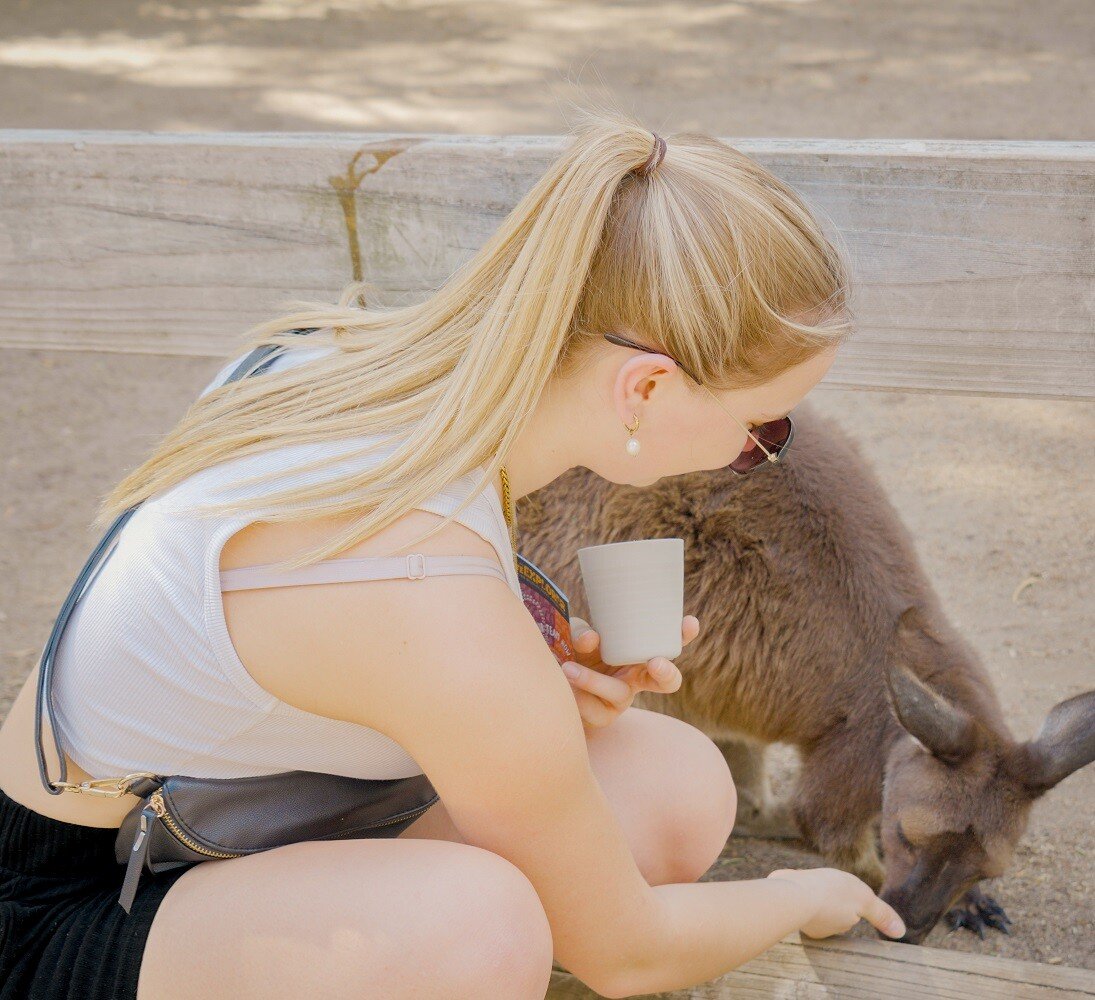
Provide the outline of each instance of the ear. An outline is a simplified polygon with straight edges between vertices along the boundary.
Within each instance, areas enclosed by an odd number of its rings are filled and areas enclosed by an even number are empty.
[[[899,640],[920,639],[927,637],[938,642],[940,638],[919,606],[910,604],[899,616],[896,623],[896,632]]]
[[[883,671],[893,711],[901,725],[935,756],[948,763],[956,763],[966,758],[976,746],[976,720],[960,707],[954,705],[919,678],[905,663],[918,662],[932,655],[932,642],[925,647],[924,638],[937,639],[920,607],[912,604],[900,614],[895,624],[894,642]]]
[[[976,722],[965,710],[952,704],[927,685],[902,664],[889,664],[884,671],[891,703],[898,722],[936,757],[948,763],[957,763],[969,756],[976,746]]]
[[[1059,703],[1051,709],[1036,738],[1020,745],[1011,764],[1016,778],[1036,797],[1053,787],[1070,774],[1095,760],[1095,690],[1074,696]]]

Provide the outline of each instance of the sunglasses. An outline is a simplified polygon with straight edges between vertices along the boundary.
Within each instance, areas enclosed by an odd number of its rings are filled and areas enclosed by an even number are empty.
[[[738,475],[745,475],[755,470],[767,462],[778,463],[787,452],[794,436],[794,425],[790,415],[757,425],[752,430],[729,411],[708,387],[703,385],[685,366],[664,351],[639,344],[617,334],[605,333],[604,338],[614,344],[639,350],[648,353],[662,354],[670,359],[694,382],[709,393],[719,407],[739,425],[753,441],[729,465],[730,470]]]

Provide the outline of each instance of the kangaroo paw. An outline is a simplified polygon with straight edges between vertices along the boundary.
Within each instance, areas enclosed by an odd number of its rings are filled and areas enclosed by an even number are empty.
[[[984,939],[984,927],[989,926],[1009,935],[1011,922],[1002,907],[991,897],[975,885],[957,904],[946,913],[946,921],[951,931],[963,927],[977,933],[980,939]]]

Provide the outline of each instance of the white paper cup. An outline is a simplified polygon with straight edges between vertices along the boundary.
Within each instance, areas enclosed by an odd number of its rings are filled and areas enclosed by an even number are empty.
[[[681,633],[683,613],[684,543],[682,538],[656,538],[583,547],[578,549],[580,568],[591,617],[590,625],[600,634],[601,657],[606,664],[617,665],[645,662],[654,656],[677,657],[682,649]]]

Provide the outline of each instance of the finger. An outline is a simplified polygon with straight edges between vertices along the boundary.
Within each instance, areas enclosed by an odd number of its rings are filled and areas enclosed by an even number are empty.
[[[610,667],[608,673],[626,683],[634,689],[642,689],[643,684],[648,680],[648,664],[644,662]]]
[[[599,633],[591,627],[578,634],[575,640],[575,644],[579,646],[586,652],[591,652],[597,649],[600,643]]]
[[[906,931],[905,924],[895,909],[876,895],[872,893],[859,914],[881,932],[891,937],[898,938],[902,937]]]
[[[635,691],[653,691],[659,693],[673,693],[679,689],[683,680],[681,673],[673,662],[663,657],[655,657],[645,663],[622,666],[614,670],[612,675],[624,681]]]
[[[673,693],[679,689],[683,679],[679,670],[672,661],[664,657],[654,657],[646,664],[645,677],[641,676],[639,690],[648,690],[663,693]]]
[[[631,687],[624,681],[614,676],[602,673],[569,660],[564,669],[573,685],[623,709],[632,697]],[[568,667],[576,667],[576,670],[567,670]]]
[[[571,634],[576,638],[591,629],[591,625],[585,620],[578,616],[571,616],[570,620]]]
[[[629,705],[633,697],[633,689],[624,681],[611,675],[602,673],[596,669],[579,665],[580,669],[575,677],[570,678],[572,686],[579,688],[599,698],[622,711]]]
[[[580,618],[571,618],[571,644],[574,650],[574,659],[589,667],[594,667],[600,662],[600,634]]]
[[[693,615],[688,615],[684,617],[682,624],[682,641],[685,646],[697,637],[699,631],[699,622],[697,617]]]
[[[580,715],[585,723],[596,728],[602,728],[610,724],[619,714],[615,709],[608,706],[600,698],[572,686],[573,691]]]

